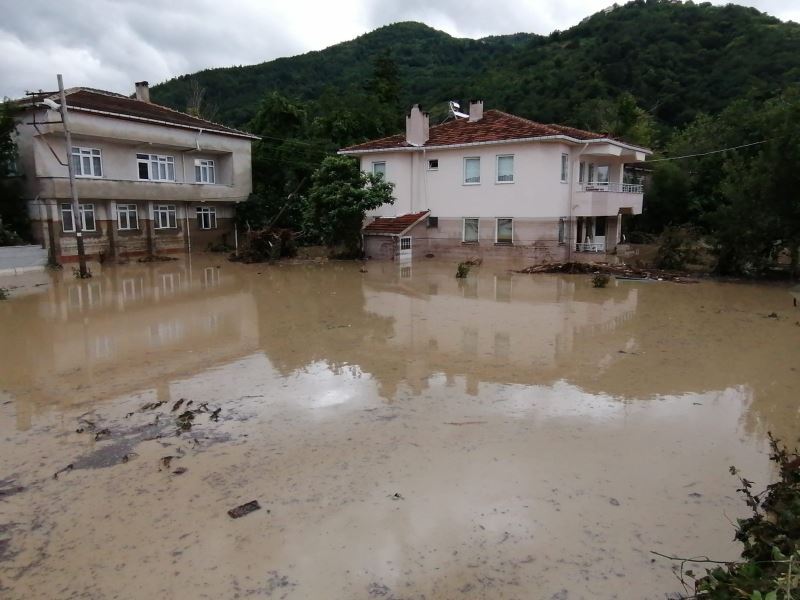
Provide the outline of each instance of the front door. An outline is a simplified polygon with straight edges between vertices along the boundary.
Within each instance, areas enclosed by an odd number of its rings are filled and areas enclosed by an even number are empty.
[[[398,260],[410,260],[412,257],[412,238],[409,236],[399,237],[399,245]]]
[[[593,241],[597,246],[596,251],[605,251],[606,231],[606,216],[599,216],[594,218],[594,232]]]

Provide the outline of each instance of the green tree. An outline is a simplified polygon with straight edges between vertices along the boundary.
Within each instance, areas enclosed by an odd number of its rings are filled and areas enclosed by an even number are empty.
[[[375,209],[384,204],[391,204],[395,201],[392,196],[393,184],[385,181],[382,176],[364,173],[359,168],[358,163],[351,158],[342,156],[328,156],[313,175],[313,181],[305,206],[305,230],[330,248],[343,247],[348,256],[354,257],[361,255],[361,229],[367,211]]]
[[[0,245],[22,243],[26,239],[30,239],[30,222],[27,210],[27,206],[23,196],[22,179],[17,170],[17,148],[15,139],[16,121],[15,117],[16,111],[12,104],[5,102],[0,107]]]

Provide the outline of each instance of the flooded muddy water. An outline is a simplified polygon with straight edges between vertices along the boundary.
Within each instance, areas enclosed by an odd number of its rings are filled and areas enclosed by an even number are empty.
[[[194,257],[191,261],[95,268],[95,278],[80,282],[67,273],[28,275],[0,281],[0,287],[17,286],[0,306],[0,592],[4,599],[128,598],[443,599],[656,599],[681,589],[669,562],[650,553],[730,559],[738,555],[731,522],[746,513],[728,469],[733,464],[760,486],[771,478],[766,432],[794,441],[800,431],[800,313],[783,287],[704,282],[694,285],[613,281],[607,289],[592,289],[590,276],[512,275],[506,265],[485,264],[458,281],[451,262],[369,263],[364,273],[354,263],[239,265],[212,257]],[[255,499],[262,509],[235,520],[226,511]]]

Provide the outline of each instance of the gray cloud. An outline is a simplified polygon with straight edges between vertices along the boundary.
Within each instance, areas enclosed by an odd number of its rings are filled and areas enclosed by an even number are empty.
[[[261,0],[65,0],[0,0],[4,16],[0,26],[0,96],[18,97],[27,89],[53,89],[57,71],[64,74],[66,85],[83,85],[131,93],[133,81],[146,79],[153,83],[206,68],[254,63],[324,47],[354,37],[381,25],[402,20],[422,21],[456,36],[475,37],[524,31],[543,33],[572,26],[584,17],[610,4],[610,0],[493,0],[404,0],[340,0],[332,3],[319,0],[293,0],[281,3]],[[800,20],[800,4],[794,0],[748,0],[748,4],[784,19]]]

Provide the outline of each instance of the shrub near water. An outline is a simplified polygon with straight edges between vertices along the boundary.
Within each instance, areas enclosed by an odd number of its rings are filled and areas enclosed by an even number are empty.
[[[753,513],[751,517],[737,520],[736,539],[743,544],[742,561],[723,565],[708,571],[706,575],[696,580],[694,597],[715,600],[747,599],[752,600],[800,600],[800,457],[796,449],[791,452],[770,435],[771,452],[770,458],[779,468],[780,479],[758,495],[752,492],[752,482],[740,476],[735,468],[731,466],[731,473],[738,476],[741,486],[738,490]],[[694,576],[689,570],[686,575]]]

